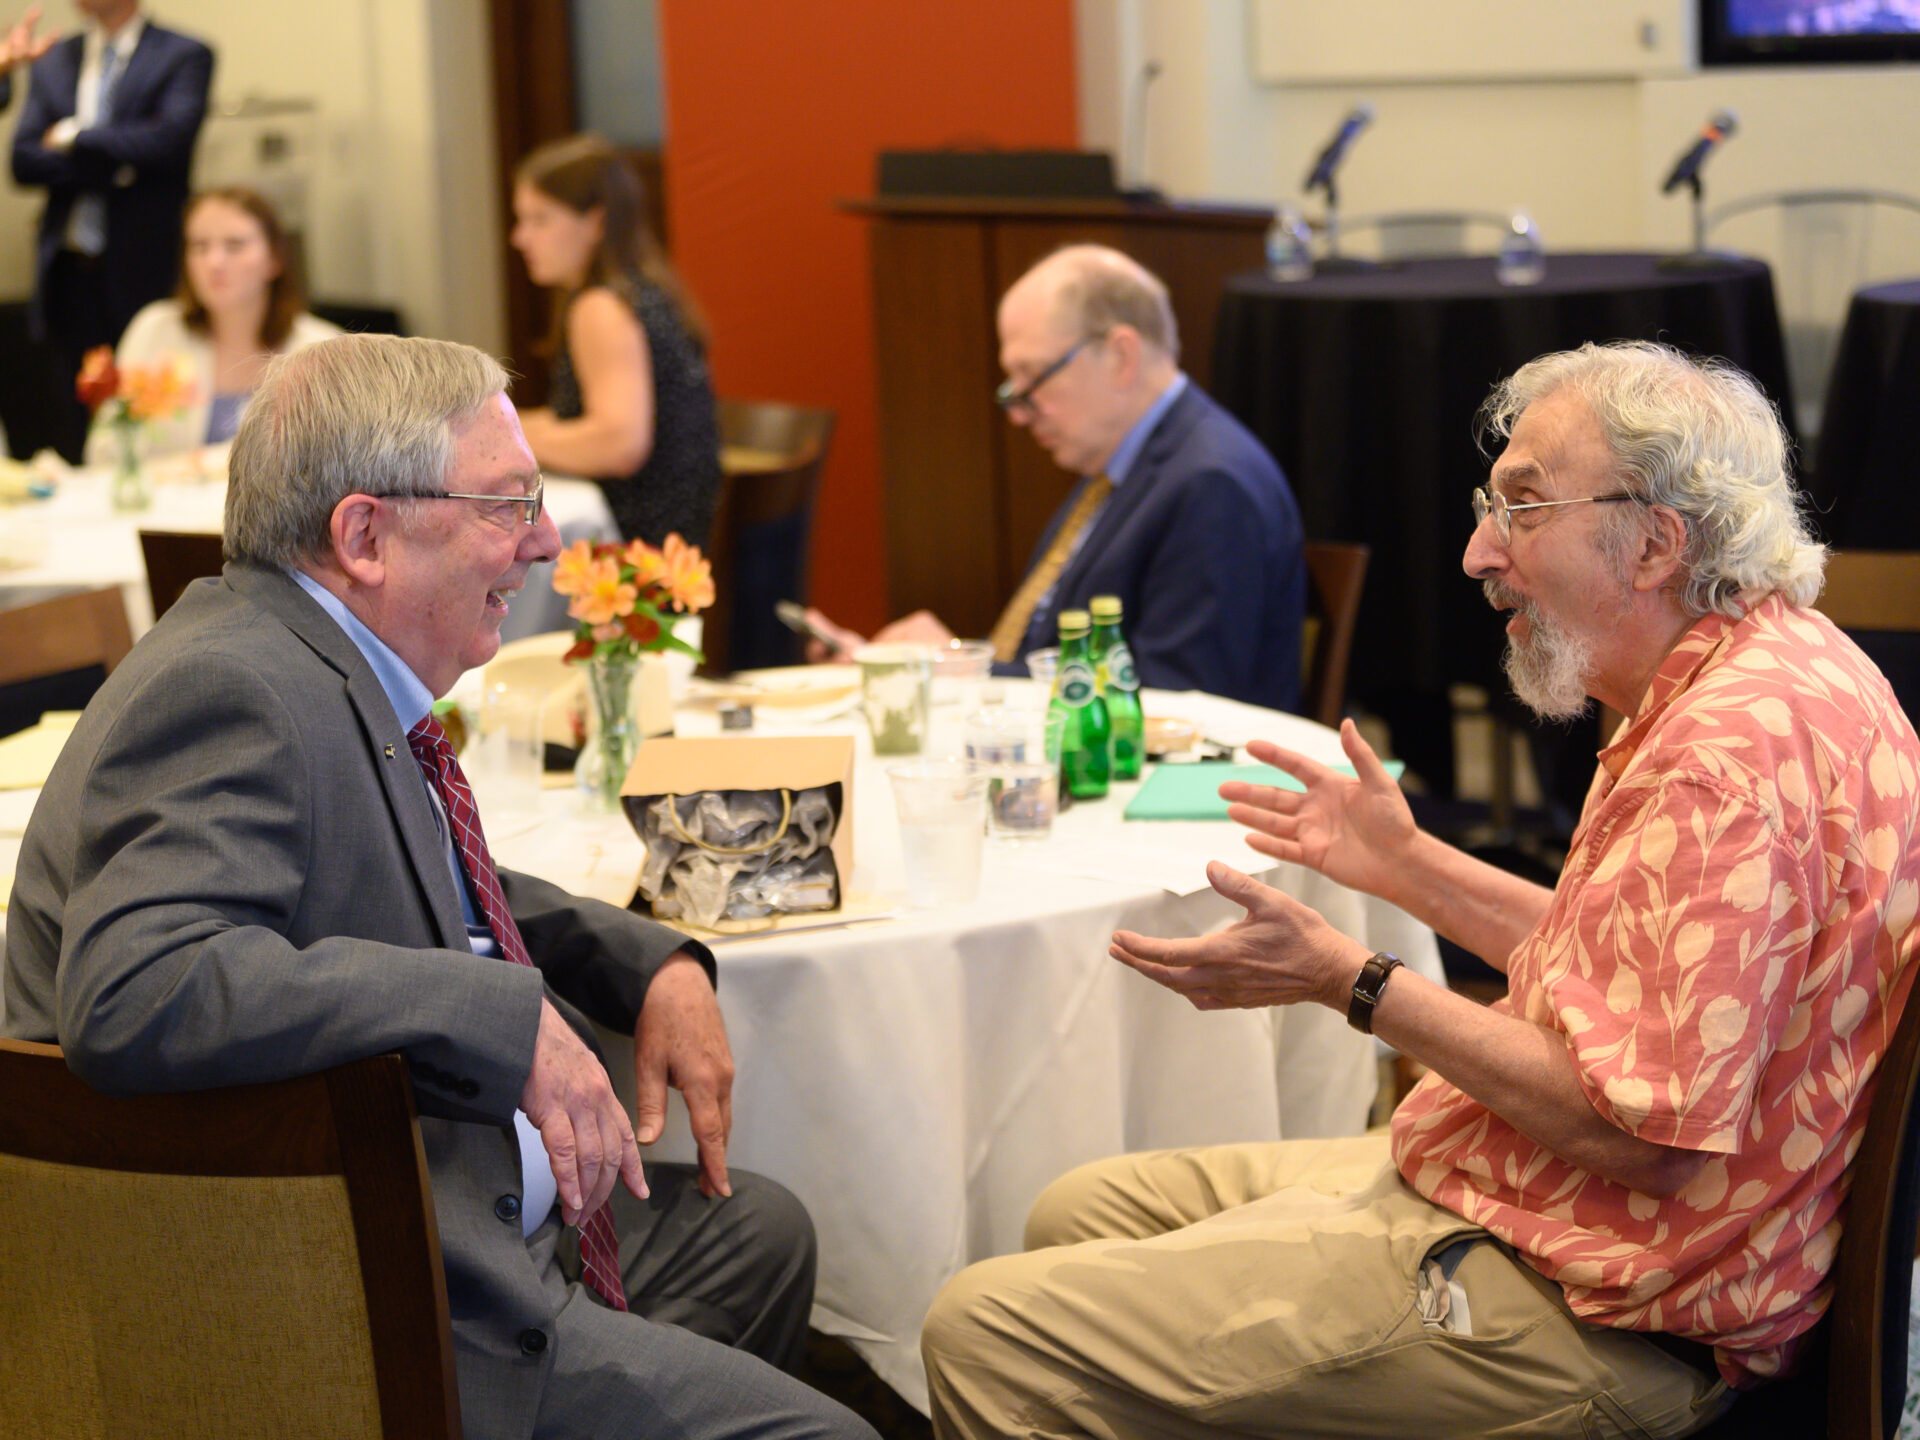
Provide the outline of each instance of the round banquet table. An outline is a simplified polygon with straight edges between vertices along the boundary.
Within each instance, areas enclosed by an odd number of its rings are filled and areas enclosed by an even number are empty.
[[[1865,288],[1853,296],[1838,349],[1811,485],[1815,521],[1827,541],[1837,547],[1882,550],[1920,550],[1920,278]]]
[[[720,998],[737,1064],[730,1161],[786,1183],[810,1209],[821,1241],[814,1325],[855,1345],[890,1386],[927,1408],[918,1343],[923,1316],[942,1283],[971,1261],[1020,1248],[1026,1212],[1044,1185],[1076,1163],[1136,1149],[1348,1133],[1363,1129],[1379,1075],[1374,1044],[1324,1007],[1203,1013],[1107,957],[1107,940],[1118,927],[1162,935],[1199,934],[1241,914],[1207,887],[1203,867],[1216,857],[1266,877],[1372,948],[1390,950],[1429,978],[1441,979],[1435,936],[1394,907],[1257,855],[1229,822],[1122,822],[1129,785],[1064,813],[1048,841],[1005,848],[988,843],[979,898],[966,905],[835,926],[716,940]],[[623,818],[582,815],[570,791],[547,791],[539,807],[516,814],[490,810],[486,776],[473,779],[498,862],[620,904],[631,895],[643,852]],[[759,705],[757,731],[836,730],[855,735],[853,913],[885,912],[903,892],[897,826],[888,784],[855,720]],[[1343,761],[1336,734],[1309,721],[1203,695],[1146,693],[1149,712],[1193,718],[1214,738],[1236,743],[1262,734],[1334,764]],[[660,1155],[692,1158],[678,1098]],[[678,733],[715,733],[713,710],[681,709]],[[958,709],[936,720],[935,749],[957,738]]]
[[[1437,790],[1451,790],[1451,747],[1446,688],[1463,680],[1500,691],[1501,622],[1459,568],[1473,522],[1468,496],[1489,469],[1474,438],[1474,415],[1496,381],[1542,353],[1615,338],[1654,339],[1731,360],[1752,372],[1787,417],[1793,414],[1770,270],[1762,261],[1731,258],[1712,268],[1668,270],[1651,254],[1551,254],[1542,281],[1526,288],[1500,285],[1491,256],[1412,260],[1374,269],[1279,283],[1260,271],[1232,278],[1221,301],[1213,369],[1216,397],[1248,426],[1280,463],[1300,502],[1306,533],[1317,539],[1367,543],[1372,551],[1349,673],[1349,692],[1394,725],[1395,750]]]

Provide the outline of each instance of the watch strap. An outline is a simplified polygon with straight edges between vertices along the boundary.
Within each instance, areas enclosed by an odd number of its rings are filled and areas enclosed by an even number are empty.
[[[1347,1016],[1349,1025],[1364,1034],[1371,1034],[1374,1011],[1393,971],[1402,965],[1400,958],[1385,952],[1377,952],[1366,961],[1353,987]]]

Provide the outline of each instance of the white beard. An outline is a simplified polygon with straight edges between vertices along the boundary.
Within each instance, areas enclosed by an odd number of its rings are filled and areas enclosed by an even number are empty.
[[[1517,697],[1542,720],[1571,721],[1584,713],[1589,703],[1588,684],[1595,674],[1594,644],[1546,615],[1539,606],[1507,589],[1494,579],[1483,583],[1484,594],[1498,608],[1513,608],[1528,622],[1525,638],[1510,635],[1501,667]]]

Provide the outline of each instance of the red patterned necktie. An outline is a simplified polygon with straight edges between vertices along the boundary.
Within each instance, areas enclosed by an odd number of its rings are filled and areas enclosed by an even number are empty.
[[[497,941],[504,958],[513,964],[532,965],[521,934],[509,909],[483,834],[473,796],[451,745],[437,721],[429,713],[408,734],[408,742],[418,763],[442,800],[475,906]],[[615,1310],[628,1310],[618,1260],[618,1244],[609,1206],[603,1205],[579,1225],[584,1281]]]

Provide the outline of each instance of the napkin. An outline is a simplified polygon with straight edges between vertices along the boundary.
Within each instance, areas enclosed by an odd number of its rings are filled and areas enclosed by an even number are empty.
[[[0,740],[0,790],[10,790],[36,788],[43,785],[80,716],[78,712],[47,712],[36,726]]]
[[[1229,804],[1218,796],[1218,787],[1226,781],[1236,780],[1302,792],[1306,787],[1291,775],[1273,767],[1256,764],[1231,765],[1200,763],[1155,766],[1124,810],[1125,820],[1227,820]],[[1384,761],[1388,773],[1398,780],[1405,767],[1401,761]],[[1352,766],[1330,766],[1336,773],[1354,776]]]

